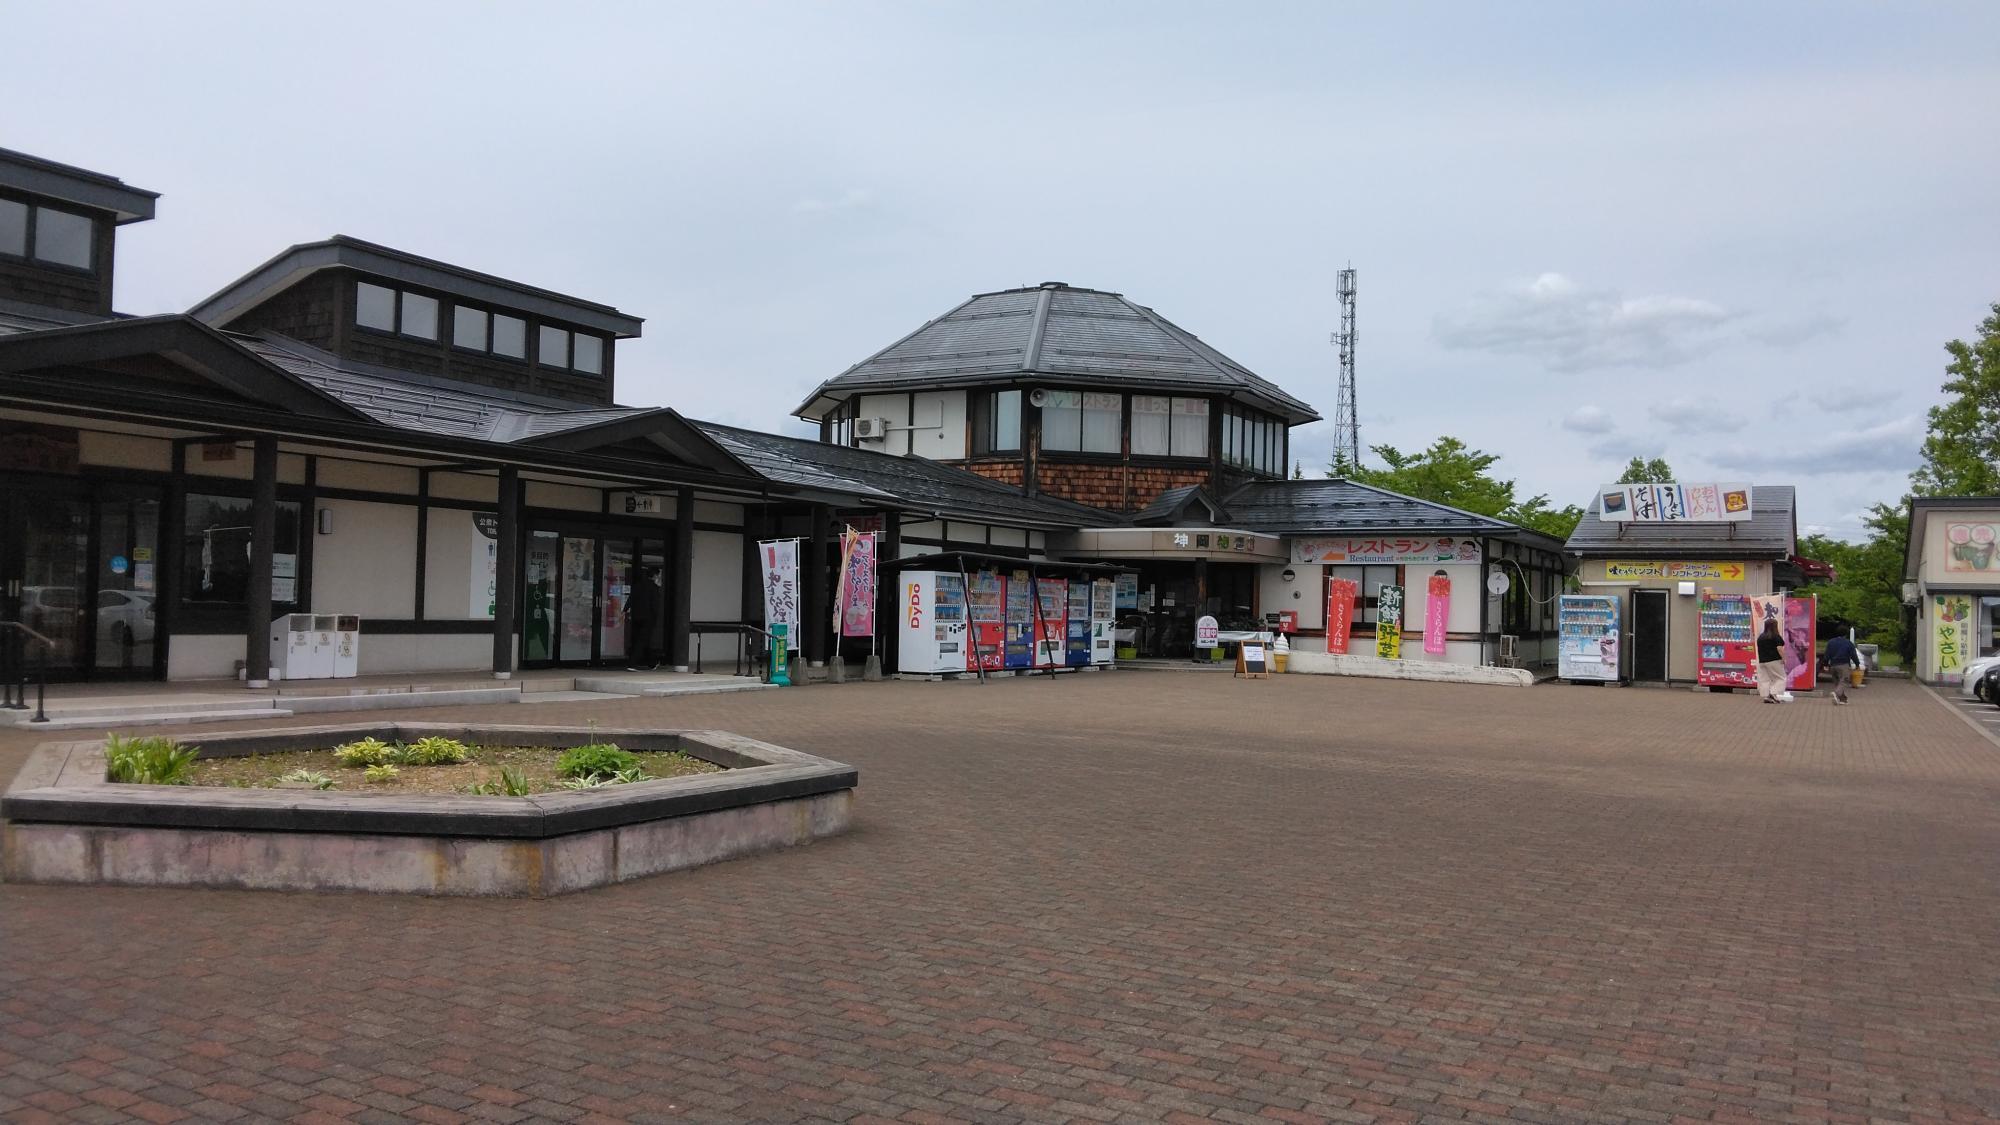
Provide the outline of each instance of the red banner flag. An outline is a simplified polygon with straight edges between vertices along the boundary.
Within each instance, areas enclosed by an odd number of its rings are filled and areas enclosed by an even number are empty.
[[[1427,600],[1423,647],[1426,653],[1441,654],[1445,651],[1451,589],[1451,580],[1447,575],[1435,574],[1429,577],[1427,584]]]
[[[1336,654],[1344,654],[1348,652],[1354,605],[1358,592],[1358,586],[1353,580],[1334,578],[1328,583],[1328,600],[1326,616],[1326,652]]]

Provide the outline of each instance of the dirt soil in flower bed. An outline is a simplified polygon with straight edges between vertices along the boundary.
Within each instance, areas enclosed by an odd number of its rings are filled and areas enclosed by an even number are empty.
[[[193,770],[192,783],[201,786],[265,788],[312,788],[294,783],[279,784],[280,776],[302,768],[333,778],[333,791],[360,794],[463,794],[470,785],[499,781],[502,766],[524,775],[535,793],[563,791],[555,768],[562,751],[545,747],[474,747],[472,760],[462,764],[430,766],[402,765],[393,781],[368,782],[362,769],[345,767],[337,762],[331,749],[200,759]],[[650,779],[720,772],[723,767],[677,752],[632,752]]]

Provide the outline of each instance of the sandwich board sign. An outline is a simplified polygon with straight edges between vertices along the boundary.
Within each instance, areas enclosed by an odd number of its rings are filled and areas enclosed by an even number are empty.
[[[1246,640],[1239,645],[1237,658],[1236,675],[1244,677],[1263,677],[1269,674],[1268,651],[1262,640]]]

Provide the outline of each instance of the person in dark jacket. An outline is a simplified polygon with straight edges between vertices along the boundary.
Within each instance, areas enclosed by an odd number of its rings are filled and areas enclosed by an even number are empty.
[[[1757,660],[1756,674],[1760,696],[1765,703],[1778,703],[1784,701],[1779,698],[1787,690],[1787,678],[1783,655],[1784,641],[1777,618],[1766,618],[1763,628],[1756,638]]]
[[[1854,642],[1844,635],[1837,635],[1828,641],[1820,659],[1820,665],[1828,669],[1833,677],[1833,700],[1836,705],[1848,704],[1847,688],[1851,680],[1852,669],[1861,662]]]

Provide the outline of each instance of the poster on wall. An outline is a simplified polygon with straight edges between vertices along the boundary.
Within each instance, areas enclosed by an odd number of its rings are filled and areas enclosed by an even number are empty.
[[[1427,654],[1441,654],[1445,651],[1451,591],[1451,579],[1446,575],[1438,572],[1427,579],[1427,596],[1423,648]]]
[[[1404,587],[1393,585],[1385,585],[1379,588],[1376,630],[1376,656],[1383,659],[1401,659],[1401,634]]]
[[[1354,580],[1335,578],[1328,582],[1328,601],[1326,613],[1326,652],[1336,654],[1348,654],[1354,606],[1358,593],[1358,587]]]
[[[1783,638],[1782,657],[1785,666],[1787,686],[1793,690],[1809,690],[1813,689],[1816,666],[1816,648],[1810,629],[1810,612],[1804,603],[1806,599],[1794,599],[1782,594],[1753,596],[1749,600],[1752,607],[1751,634],[1753,639],[1763,631],[1767,620],[1776,620]],[[1796,601],[1801,603],[1797,610],[1793,610],[1791,603]]]
[[[1746,571],[1745,564],[1740,562],[1651,560],[1615,560],[1605,562],[1605,576],[1607,581],[1650,579],[1743,581]]]
[[[2000,570],[2000,559],[1996,559],[1996,538],[2000,538],[2000,524],[1952,522],[1945,527],[1948,550],[1945,557],[1945,570],[1953,572],[1988,572]]]
[[[1462,563],[1478,563],[1483,561],[1479,541],[1473,538],[1404,536],[1400,537],[1305,537],[1292,539],[1293,563],[1300,565],[1326,564],[1371,565]]]
[[[1115,607],[1116,611],[1135,610],[1139,608],[1138,574],[1130,572],[1115,575]]]
[[[872,637],[874,633],[874,612],[876,596],[876,532],[856,532],[851,528],[845,538],[839,596],[836,607],[836,627],[840,637]]]
[[[1959,683],[1962,679],[1965,666],[1974,650],[1973,637],[1973,599],[1968,594],[1934,595],[1932,640],[1936,681],[1943,683]]]
[[[468,614],[470,618],[491,620],[495,615],[497,600],[497,547],[498,525],[497,515],[490,513],[473,513],[473,522],[476,534],[471,539],[469,556],[470,576]]]
[[[786,649],[796,651],[799,646],[798,628],[799,610],[798,571],[798,539],[759,542],[759,553],[767,628],[781,623],[786,625]]]

